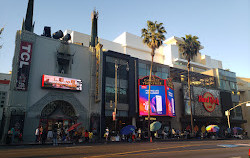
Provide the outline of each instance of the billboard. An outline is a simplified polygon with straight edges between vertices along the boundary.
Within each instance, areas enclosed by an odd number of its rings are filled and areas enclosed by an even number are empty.
[[[47,75],[43,75],[42,78],[42,88],[46,88],[63,89],[68,90],[81,91],[82,89],[82,81],[79,79],[68,78],[64,77],[54,76]]]
[[[18,69],[17,75],[16,90],[25,91],[27,90],[29,77],[30,66],[31,62],[32,50],[32,43],[28,42],[21,41],[20,48],[19,58]]]
[[[154,76],[151,82],[150,99],[150,115],[153,116],[175,116],[174,96],[174,90],[166,86],[166,84],[165,80],[158,78],[160,77]],[[145,77],[139,80],[139,115],[142,116],[147,116],[148,114],[148,97],[149,91],[148,80],[148,76]]]
[[[174,90],[167,86],[167,115],[169,116],[173,116],[171,117],[176,116],[175,111],[175,107],[174,94]]]

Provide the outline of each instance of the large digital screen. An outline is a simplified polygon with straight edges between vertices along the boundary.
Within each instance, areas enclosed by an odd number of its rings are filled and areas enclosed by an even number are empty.
[[[167,88],[167,115],[169,116],[173,116],[171,117],[176,116],[175,111],[175,107],[174,94],[174,90],[168,87]]]
[[[42,78],[42,88],[47,88],[64,89],[68,90],[81,91],[82,89],[82,81],[79,79],[68,78],[64,77],[54,76],[47,75],[43,75]]]
[[[153,85],[151,86],[150,101],[150,115],[155,116],[165,116],[167,115],[166,100],[166,90],[164,84],[163,86],[157,85]],[[139,85],[139,115],[143,116],[144,115],[148,115],[148,100],[149,86],[147,85]]]

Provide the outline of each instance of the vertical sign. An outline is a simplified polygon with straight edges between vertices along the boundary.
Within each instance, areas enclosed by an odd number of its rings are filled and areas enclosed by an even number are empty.
[[[174,93],[174,86],[172,81],[173,80],[169,78],[166,80],[165,81],[166,88],[167,92],[166,90],[167,96],[167,115],[172,117],[176,116],[175,112],[175,108]]]
[[[32,50],[32,43],[28,42],[21,41],[20,49],[19,60],[18,70],[17,75],[17,79],[16,88],[17,90],[26,91],[28,87],[28,83],[30,67],[31,62]]]
[[[100,68],[100,55],[102,47],[103,46],[99,43],[98,43],[95,48],[96,55],[95,59],[96,63],[96,77],[95,92],[95,102],[99,102],[100,101],[99,96],[99,84]]]

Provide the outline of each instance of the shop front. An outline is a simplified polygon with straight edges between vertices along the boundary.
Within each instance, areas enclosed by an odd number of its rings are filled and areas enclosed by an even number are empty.
[[[162,125],[161,130],[163,130],[167,132],[171,128],[171,124],[172,118],[176,116],[175,111],[174,89],[172,81],[169,79],[162,79],[156,76],[152,76],[150,95],[150,108],[148,107],[149,85],[148,87],[149,81],[149,77],[147,76],[138,80],[139,86],[138,85],[139,99],[139,118],[137,122],[137,127],[142,129],[142,131],[145,131],[145,136],[147,136],[146,132],[148,131],[147,126],[148,128],[148,109],[150,109],[150,123],[154,122],[155,121],[159,121]]]
[[[224,125],[225,123],[223,119],[222,108],[220,101],[220,91],[216,89],[212,89],[204,87],[201,87],[191,86],[191,98],[192,112],[194,124],[194,131],[197,133],[205,133],[204,128],[208,126],[209,125],[217,125],[221,128],[221,132],[223,132]],[[184,117],[181,118],[182,128],[184,130],[191,130],[190,123],[191,108],[188,104],[189,100],[190,101],[188,88],[185,84],[182,89],[183,89],[184,104],[185,108],[185,113]]]
[[[45,132],[48,133],[56,130],[57,131],[59,140],[65,141],[67,140],[69,141],[70,140],[70,136],[68,134],[68,129],[73,125],[77,123],[77,119],[74,108],[73,107],[71,104],[65,101],[60,100],[56,100],[56,101],[51,102],[44,107],[41,113],[41,115],[39,123],[39,128],[41,128],[42,127]]]

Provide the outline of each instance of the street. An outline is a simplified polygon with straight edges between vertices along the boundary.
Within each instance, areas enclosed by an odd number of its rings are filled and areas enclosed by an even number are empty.
[[[208,140],[204,141],[175,141],[153,142],[152,143],[148,142],[124,143],[120,142],[109,142],[108,144],[98,143],[100,144],[95,144],[69,145],[61,145],[56,147],[49,145],[37,145],[15,146],[0,146],[0,153],[1,157],[6,158],[12,157],[27,158],[46,158],[59,157],[94,158],[102,158],[133,157],[137,158],[141,157],[148,158],[168,157],[181,158],[223,158],[248,158],[249,151],[250,147],[250,140]]]

